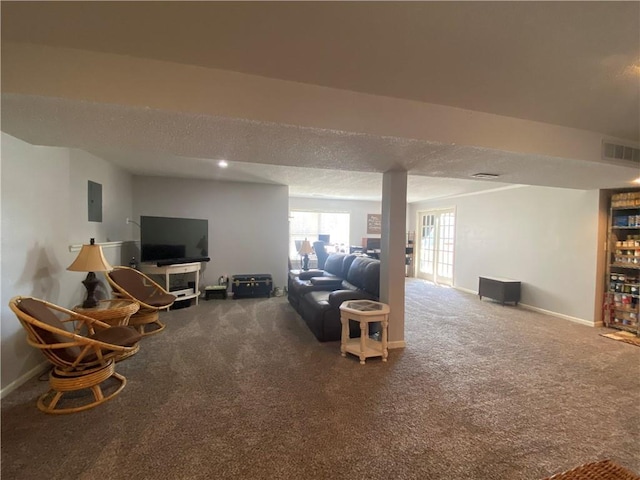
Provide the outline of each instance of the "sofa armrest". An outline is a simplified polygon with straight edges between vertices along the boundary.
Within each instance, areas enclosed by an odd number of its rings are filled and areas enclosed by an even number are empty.
[[[311,277],[310,281],[312,285],[320,287],[325,287],[333,289],[338,288],[342,285],[342,279],[338,277]]]
[[[362,290],[337,290],[332,292],[329,296],[328,301],[332,308],[339,308],[341,304],[345,301],[352,300],[370,300],[377,301],[378,298]]]
[[[298,277],[301,280],[309,280],[314,277],[318,277],[323,276],[324,272],[323,270],[314,269],[312,270],[301,271]]]

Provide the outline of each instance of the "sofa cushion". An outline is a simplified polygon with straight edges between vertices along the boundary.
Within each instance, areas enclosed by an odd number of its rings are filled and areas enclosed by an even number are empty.
[[[303,280],[298,277],[289,278],[288,287],[288,299],[290,304],[298,311],[301,298],[310,291],[319,290],[334,290],[341,287],[341,278],[325,272],[325,276],[319,277],[312,277],[315,278],[327,279],[324,284],[322,280],[317,280],[313,284],[311,280]]]
[[[343,270],[344,260],[347,254],[341,253],[335,253],[329,255],[325,262],[324,271],[337,276],[343,277]]]
[[[308,303],[312,303],[316,305],[321,309],[329,308],[329,300],[328,302],[329,295],[333,292],[327,291],[312,291],[308,293],[307,292],[308,300],[312,300]]]
[[[354,260],[350,268],[346,277],[346,280],[357,288],[363,288],[362,282],[364,281],[365,269],[368,263],[368,257],[359,257]]]
[[[341,337],[342,326],[340,318],[341,314],[339,307],[341,301],[334,307],[334,299],[343,298],[349,300],[366,298],[367,299],[374,299],[363,291],[336,291],[332,292],[324,291],[314,291],[306,294],[301,301],[301,316],[318,340],[323,342],[328,341],[339,341]],[[349,321],[349,337],[354,338],[360,336],[360,327],[358,322]],[[373,332],[373,325],[371,329]]]
[[[96,331],[97,332],[89,337],[91,338],[112,345],[130,347],[139,342],[142,336],[133,326],[113,326],[111,327]]]
[[[332,308],[339,309],[339,308],[343,302],[351,300],[370,300],[377,301],[379,298],[363,290],[336,290],[332,292],[328,292],[327,300],[329,304]]]
[[[308,280],[314,277],[321,276],[326,272],[323,270],[315,269],[311,269],[309,270],[298,272],[300,273],[296,276],[301,280]]]
[[[315,286],[334,287],[339,287],[342,283],[342,278],[335,276],[330,277],[314,277],[310,279],[310,283]]]
[[[353,254],[349,254],[344,257],[343,261],[342,272],[340,276],[344,279],[346,279],[349,270],[353,262],[358,256],[358,255]]]
[[[145,303],[150,306],[158,308],[162,308],[169,307],[178,297],[172,294],[168,293],[163,293],[159,291],[155,290],[150,296],[145,299],[140,299],[140,301]]]
[[[365,290],[375,296],[379,296],[379,260],[361,256],[355,259],[351,265],[346,278],[347,282],[358,289]]]
[[[18,307],[21,311],[52,328],[61,330],[68,331],[64,324],[53,311],[42,301],[32,298],[24,298],[19,302]],[[42,339],[42,343],[47,345],[71,343],[74,341],[71,337],[43,328],[39,328],[34,325],[33,327],[36,334]],[[80,348],[74,345],[63,348],[56,349],[55,354],[62,359],[71,363],[75,361],[81,352]]]
[[[365,269],[365,273],[363,285],[363,289],[375,297],[379,297],[380,277],[380,261],[372,261],[367,265]]]
[[[153,293],[155,287],[151,285],[146,285],[144,281],[144,277],[134,270],[128,269],[116,269],[107,273],[114,282],[123,290],[136,299],[143,301]]]

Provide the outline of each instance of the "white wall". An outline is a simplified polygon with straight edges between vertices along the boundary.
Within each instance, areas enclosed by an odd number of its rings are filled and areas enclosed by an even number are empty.
[[[523,281],[521,303],[593,324],[596,320],[594,308],[598,277],[598,238],[599,192],[539,187],[522,187],[437,201],[410,204],[410,229],[415,230],[416,212],[422,209],[456,207],[456,237],[454,283],[457,287],[477,292],[479,275],[508,277]]]
[[[350,241],[351,245],[361,245],[362,237],[380,237],[380,235],[367,235],[367,214],[381,214],[381,202],[369,201],[322,199],[295,197],[289,198],[289,210],[317,211],[328,212],[350,213]]]
[[[65,270],[78,253],[69,251],[69,246],[88,242],[93,237],[98,242],[139,240],[139,227],[126,224],[126,218],[139,218],[140,214],[208,218],[210,222],[210,255],[213,261],[205,267],[203,283],[213,283],[220,274],[257,273],[272,273],[276,286],[282,287],[286,284],[288,228],[288,188],[280,186],[140,177],[135,178],[106,161],[79,150],[33,146],[2,132],[1,179],[1,297],[2,396],[41,369],[44,357],[27,344],[22,327],[8,307],[9,299],[17,295],[32,295],[69,308],[81,302],[86,292],[81,282],[85,274]],[[101,223],[87,221],[87,180],[102,184],[103,219]],[[107,260],[114,265],[126,263],[129,255],[125,246],[103,249]],[[108,288],[103,279],[98,295],[109,296]]]
[[[132,176],[110,163],[80,150],[70,150],[70,183],[73,187],[70,192],[69,215],[69,231],[74,235],[70,239],[71,243],[88,243],[90,237],[94,237],[99,242],[132,240],[132,225],[126,224],[126,218],[132,216]],[[103,215],[102,222],[88,222],[87,203],[87,180],[102,184],[102,209]],[[121,263],[119,257],[113,257],[117,264]],[[104,254],[109,255],[110,251]]]
[[[211,261],[203,266],[201,285],[217,283],[218,276],[255,273],[267,273],[273,276],[274,286],[282,288],[286,285],[288,246],[288,187],[284,186],[247,183],[219,182],[215,181],[135,176],[134,181],[134,217],[137,222],[142,215],[209,219],[209,254]]]
[[[131,215],[131,177],[103,160],[82,152],[68,149],[33,146],[3,133],[1,154],[2,170],[1,189],[2,207],[1,332],[1,386],[3,395],[22,379],[29,377],[45,358],[26,343],[24,332],[17,319],[7,306],[11,297],[18,295],[32,295],[66,307],[73,307],[83,299],[85,290],[81,283],[85,274],[65,270],[78,253],[69,252],[69,245],[87,242],[91,236],[98,242],[121,240],[124,233],[119,219]],[[103,184],[103,223],[88,222],[87,205],[87,180]],[[105,250],[106,259],[116,264],[120,262],[119,248]]]

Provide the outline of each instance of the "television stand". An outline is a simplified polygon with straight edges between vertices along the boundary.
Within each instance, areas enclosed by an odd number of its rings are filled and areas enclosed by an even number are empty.
[[[194,298],[197,306],[200,293],[199,286],[201,263],[197,262],[189,263],[175,264],[159,266],[154,263],[143,263],[140,265],[140,269],[144,274],[164,276],[165,282],[165,290],[170,291],[170,279],[171,275],[182,274],[194,274],[195,278],[195,284],[193,290],[187,294],[179,295],[177,300],[185,300]]]

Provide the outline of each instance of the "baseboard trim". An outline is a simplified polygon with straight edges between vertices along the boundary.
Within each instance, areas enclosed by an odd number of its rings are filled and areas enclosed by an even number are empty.
[[[602,326],[602,322],[595,322],[576,317],[571,316],[533,306],[521,303],[518,304],[523,308],[529,310],[534,311],[548,315],[566,320],[583,325],[591,327]],[[600,323],[600,325],[597,324]]]
[[[576,317],[571,316],[552,311],[522,303],[517,304],[525,309],[529,310],[570,321],[576,323],[587,326],[592,327],[603,327],[603,321],[595,322]],[[462,287],[454,286],[454,288],[463,292],[469,293],[474,295],[478,295],[478,292],[473,290],[467,289]]]
[[[33,368],[18,378],[2,389],[0,391],[0,399],[4,398],[4,397],[18,388],[32,378],[48,370],[51,366],[50,362],[44,361]]]
[[[473,290],[457,286],[452,287],[457,290],[459,290],[463,292],[475,295],[478,295],[478,292]]]
[[[389,342],[387,344],[387,348],[390,349],[405,348],[406,346],[406,342],[403,340],[399,341],[395,341]]]

